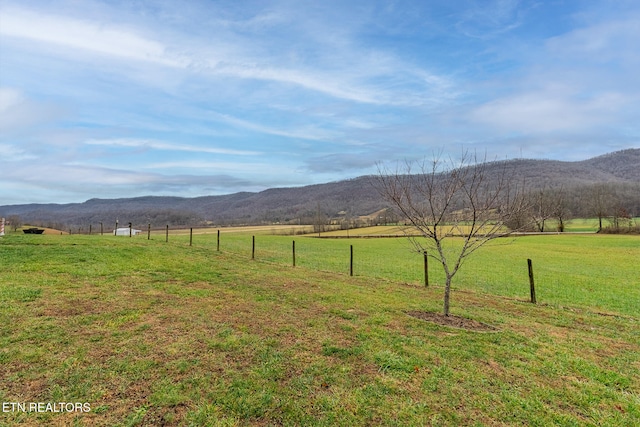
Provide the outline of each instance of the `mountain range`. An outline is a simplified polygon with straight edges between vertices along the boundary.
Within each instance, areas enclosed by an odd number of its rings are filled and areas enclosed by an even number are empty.
[[[174,226],[277,223],[311,223],[319,216],[326,218],[354,218],[372,214],[388,207],[373,185],[371,176],[363,176],[353,179],[300,187],[268,189],[260,192],[241,192],[233,194],[190,198],[157,196],[111,199],[91,199],[82,203],[60,204],[29,204],[0,206],[0,217],[18,216],[23,223],[45,226],[86,226],[99,223],[111,224],[118,220],[122,225],[131,222],[139,227],[150,223],[156,227],[163,227],[167,224]],[[587,190],[595,185],[606,185],[615,193],[628,211],[640,215],[640,149],[627,149],[581,161],[569,162],[565,161],[518,159],[489,163],[489,173],[496,173],[506,165],[514,172],[514,179],[522,179],[532,191],[543,188],[562,188],[572,196],[574,215],[589,215],[586,206],[579,205],[587,195]]]

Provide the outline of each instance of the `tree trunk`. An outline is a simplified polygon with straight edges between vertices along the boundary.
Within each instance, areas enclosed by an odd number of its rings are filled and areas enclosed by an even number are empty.
[[[444,310],[443,312],[444,316],[449,316],[450,298],[451,281],[451,277],[447,276],[445,285],[444,300]]]

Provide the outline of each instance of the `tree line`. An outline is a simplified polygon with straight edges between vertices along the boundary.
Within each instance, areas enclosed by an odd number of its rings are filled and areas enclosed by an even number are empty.
[[[280,210],[264,210],[259,215],[255,212],[237,216],[222,216],[213,211],[209,214],[183,208],[179,209],[123,209],[73,215],[66,213],[45,213],[7,216],[7,229],[18,230],[24,222],[30,225],[76,232],[88,232],[89,223],[96,227],[101,222],[107,227],[119,220],[145,226],[150,223],[156,228],[168,225],[172,227],[187,227],[274,224],[311,224],[320,232],[328,225],[338,225],[342,229],[396,223],[402,218],[390,209],[393,205],[382,199],[375,205],[368,196],[365,205],[360,205],[357,194],[350,200],[337,201],[324,199],[305,209],[291,210],[285,214]],[[508,225],[514,229],[540,232],[563,231],[567,221],[574,218],[597,218],[598,230],[602,232],[640,232],[634,218],[640,217],[640,183],[609,182],[581,185],[565,185],[561,182],[546,182],[529,189],[521,196],[527,198],[528,209],[522,211],[518,217],[514,217]],[[365,216],[377,209],[383,212],[380,216]],[[368,188],[363,188],[363,192],[369,192]]]
[[[512,228],[541,232],[553,231],[564,232],[567,221],[573,218],[596,218],[598,222],[598,232],[639,232],[640,230],[634,219],[640,215],[640,184],[620,183],[599,183],[584,186],[566,187],[559,185],[554,186],[546,184],[539,188],[524,193],[522,197],[527,199],[528,208],[507,225]]]

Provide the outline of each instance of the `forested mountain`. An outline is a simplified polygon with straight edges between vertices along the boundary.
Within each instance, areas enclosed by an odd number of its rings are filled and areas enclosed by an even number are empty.
[[[372,178],[367,176],[343,181],[301,187],[269,189],[258,193],[244,192],[226,195],[189,198],[152,196],[117,199],[91,199],[83,203],[65,204],[33,204],[0,206],[0,217],[18,216],[25,223],[44,226],[85,227],[102,222],[110,229],[117,219],[122,225],[131,222],[140,228],[150,222],[154,227],[173,226],[196,226],[208,224],[314,223],[318,217],[352,219],[379,211],[387,206],[372,184]],[[514,174],[513,179],[521,180],[532,193],[544,192],[548,194],[561,192],[569,216],[595,216],[594,194],[604,194],[610,209],[622,209],[632,215],[640,215],[640,149],[628,149],[577,162],[521,159],[491,163],[488,168],[495,173],[507,166]]]

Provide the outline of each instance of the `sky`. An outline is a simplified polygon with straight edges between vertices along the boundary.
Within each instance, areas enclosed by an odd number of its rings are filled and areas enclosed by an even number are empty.
[[[576,161],[640,145],[640,3],[636,0],[428,0],[312,0],[106,0],[0,0],[0,205],[32,203],[72,203],[94,198],[116,198],[148,195],[194,197],[330,182],[375,173],[381,163],[427,158],[437,153],[454,157],[467,150],[495,159],[531,158]]]

